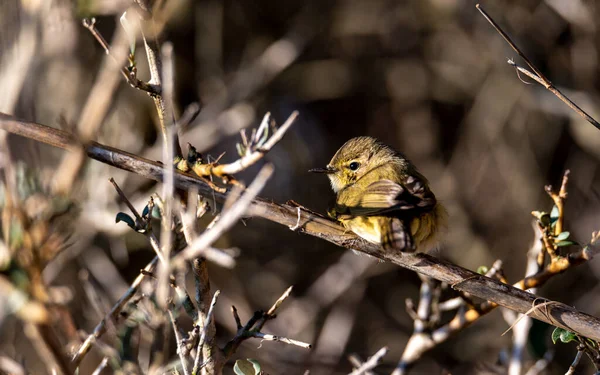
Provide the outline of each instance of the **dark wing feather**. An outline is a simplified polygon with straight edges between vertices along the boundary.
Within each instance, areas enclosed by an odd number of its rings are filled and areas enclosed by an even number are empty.
[[[388,215],[397,211],[420,210],[426,211],[432,209],[436,203],[436,198],[422,180],[411,176],[406,179],[404,186],[389,180],[383,180],[377,181],[369,185],[362,194],[361,198],[356,206],[350,207],[338,207],[339,219],[349,218],[359,216],[375,216]]]

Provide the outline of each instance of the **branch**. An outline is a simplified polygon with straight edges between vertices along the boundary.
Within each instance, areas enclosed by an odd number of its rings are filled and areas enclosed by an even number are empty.
[[[300,223],[299,232],[320,238],[345,248],[349,248],[395,264],[449,284],[456,290],[492,302],[493,306],[486,308],[487,313],[499,305],[521,313],[529,313],[531,317],[571,331],[600,342],[600,320],[564,304],[548,300],[426,254],[389,253],[379,246],[368,242],[347,231],[338,223],[309,210],[301,208],[300,220],[298,220],[297,203],[278,204],[261,198],[255,198],[251,203],[249,209],[254,215],[288,227]],[[140,157],[123,151],[94,142],[86,146],[88,156],[102,162],[156,181],[162,181],[164,172],[161,164]],[[0,129],[4,130],[66,149],[71,148],[72,139],[67,132],[34,123],[21,121],[7,115],[0,114]],[[226,194],[214,191],[204,180],[192,175],[175,171],[174,182],[176,187],[187,190],[195,189],[199,194],[213,196],[218,202],[225,202]],[[585,249],[563,260],[567,265],[578,265],[593,256]],[[532,307],[541,303],[546,303],[545,308],[530,311]],[[529,281],[538,286],[545,278],[538,282]],[[483,312],[473,312],[474,315],[480,316]]]
[[[483,9],[478,3],[476,7],[486,19],[505,40],[509,45],[527,64],[533,72],[519,66],[511,60],[508,60],[508,64],[515,67],[517,71],[523,73],[533,79],[555,95],[578,114],[595,127],[600,130],[600,124],[593,118],[562,93],[559,89],[555,87],[551,81],[538,69],[534,65],[516,45],[506,33],[502,29]]]
[[[349,375],[361,375],[366,373],[374,368],[379,365],[383,357],[387,354],[388,349],[387,347],[383,347],[379,350],[371,357],[358,368],[350,373]]]
[[[121,66],[120,71],[125,80],[134,88],[144,91],[151,95],[160,95],[160,86],[144,82],[136,78],[135,74],[131,74],[125,66]],[[117,64],[121,65],[119,61],[113,56],[108,44],[104,38],[97,29],[95,25],[96,21],[94,17],[91,19],[84,19],[82,23],[84,27],[90,31],[90,32],[102,47],[107,55],[111,56]]]
[[[200,361],[203,355],[202,356],[203,347],[206,342],[207,332],[213,316],[214,310],[215,304],[216,306],[217,299],[220,293],[220,290],[217,290],[213,296],[210,306],[203,324],[204,324],[199,341],[196,355],[193,366],[192,375],[196,375],[200,367]]]
[[[281,305],[289,296],[292,290],[291,285],[278,299],[266,313],[263,311],[256,311],[243,327],[236,308],[232,305],[232,311],[238,330],[234,337],[226,344],[222,351],[223,355],[221,367],[237,349],[244,340],[251,338],[259,338],[263,340],[273,341],[277,341],[292,345],[298,346],[304,348],[309,349],[313,346],[311,344],[283,337],[263,333],[261,330],[266,322],[276,317],[276,313]]]
[[[83,358],[89,351],[92,345],[106,330],[106,323],[112,319],[116,319],[121,310],[136,293],[145,276],[153,272],[159,260],[157,255],[155,256],[138,275],[124,295],[119,300],[105,317],[95,328],[92,334],[87,337],[75,354],[71,360],[75,368],[79,365]]]

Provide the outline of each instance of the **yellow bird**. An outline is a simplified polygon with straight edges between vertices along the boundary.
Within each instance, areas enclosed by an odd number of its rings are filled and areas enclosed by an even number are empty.
[[[439,232],[445,225],[447,214],[445,209],[430,189],[427,179],[417,171],[416,167],[399,152],[371,137],[362,136],[350,139],[339,149],[325,168],[310,169],[310,172],[325,173],[329,177],[332,188],[337,195],[335,207],[328,212],[331,217],[339,221],[348,229],[369,242],[380,244],[387,250],[410,251],[428,251],[437,245]]]

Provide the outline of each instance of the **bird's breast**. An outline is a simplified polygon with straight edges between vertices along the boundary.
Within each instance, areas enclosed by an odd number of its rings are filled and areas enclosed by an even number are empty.
[[[345,227],[353,232],[360,237],[372,243],[381,244],[381,235],[382,231],[381,224],[381,218],[377,217],[356,217],[349,219],[344,219],[340,221]]]

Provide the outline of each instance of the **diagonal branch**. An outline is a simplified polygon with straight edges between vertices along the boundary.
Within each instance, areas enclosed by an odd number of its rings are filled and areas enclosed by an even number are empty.
[[[484,17],[504,39],[515,52],[523,59],[533,72],[519,66],[516,63],[509,59],[508,64],[515,67],[518,71],[530,77],[543,86],[571,108],[574,111],[595,127],[600,130],[600,124],[593,118],[576,104],[563,94],[526,56],[516,45],[508,35],[491,17],[478,3],[476,7]]]
[[[356,250],[447,283],[454,289],[491,302],[485,312],[490,312],[497,304],[520,313],[528,313],[531,317],[568,330],[600,342],[600,319],[581,312],[565,304],[548,300],[450,263],[426,254],[389,253],[383,250],[380,246],[368,242],[345,230],[340,224],[301,207],[300,220],[298,220],[298,204],[279,204],[257,197],[251,203],[249,209],[254,215],[289,227],[299,224],[299,232],[320,238],[342,247]],[[88,156],[99,161],[153,180],[162,181],[164,172],[160,164],[123,151],[96,143],[91,143],[85,147]],[[39,124],[21,121],[7,115],[0,114],[0,129],[41,141],[65,149],[71,148],[72,139],[66,132]],[[174,178],[175,186],[181,189],[195,189],[201,194],[214,196],[217,201],[224,202],[226,197],[224,193],[216,192],[203,180],[189,174],[175,171]],[[580,264],[594,255],[585,249],[563,260],[573,265]],[[532,307],[542,303],[546,304],[544,308],[530,311]],[[539,285],[530,278],[527,287],[531,287],[529,283]],[[473,311],[479,316],[484,312]]]

